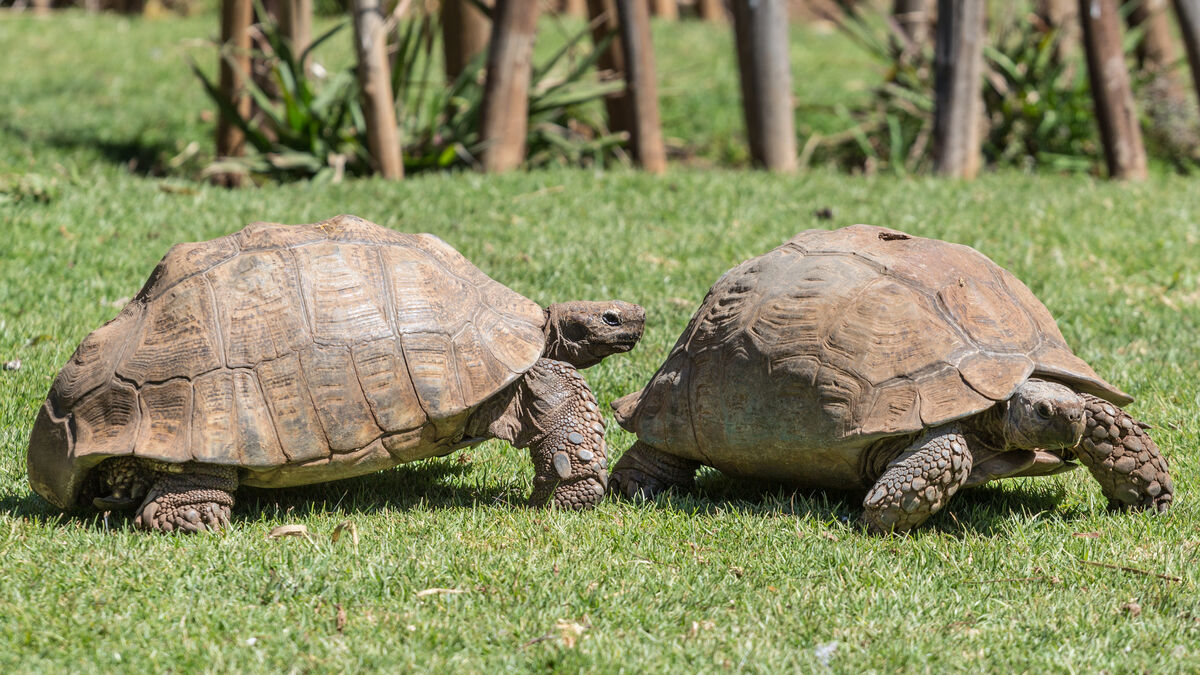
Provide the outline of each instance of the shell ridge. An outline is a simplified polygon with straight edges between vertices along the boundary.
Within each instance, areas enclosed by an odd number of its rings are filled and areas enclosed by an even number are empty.
[[[317,414],[315,415],[317,424],[321,429],[326,446],[329,450],[329,455],[333,454],[329,431],[325,427],[325,423],[319,412],[318,404],[312,393],[312,388],[309,383],[302,359],[297,352],[297,378],[304,391],[309,403]],[[273,426],[277,424],[274,419],[274,415],[268,415],[272,420]],[[260,381],[259,385],[261,390],[262,385]],[[278,438],[278,429],[275,430]],[[282,440],[280,444],[282,448]]]
[[[291,264],[286,266],[296,285],[297,291],[296,295],[299,301],[299,308],[305,326],[308,327],[310,340],[316,343],[315,319],[305,294],[304,275],[300,274],[300,262],[294,251],[294,247],[282,247],[286,252]],[[298,353],[298,349],[293,351]]]
[[[381,430],[380,438],[388,432],[370,396],[367,392],[367,388],[364,383],[358,362],[355,356],[353,348],[350,348],[350,362],[351,366],[354,370],[355,377],[364,400],[368,403],[367,408],[375,422],[377,428]],[[392,340],[396,339],[393,336]]]
[[[396,322],[397,306],[392,291],[392,285],[393,281],[391,272],[384,261],[382,251],[377,247],[373,252],[375,261],[379,268],[382,285],[383,300],[386,306],[385,318],[392,332],[393,337],[400,336],[400,331]]]
[[[226,366],[227,356],[225,352],[225,341],[222,329],[222,323],[220,310],[210,278],[205,274],[199,275],[208,299],[212,318],[211,331],[215,339],[215,350],[219,364],[218,368]],[[211,372],[215,368],[204,372]]]
[[[173,288],[186,281],[197,276],[206,274],[212,270],[237,258],[244,252],[236,238],[231,233],[202,243],[210,244],[225,238],[232,246],[235,251],[228,257],[212,263],[202,269],[197,270],[189,274],[174,280],[168,285],[156,290],[154,294],[145,296],[145,302],[154,301]],[[171,247],[159,262],[160,265],[170,254],[171,250],[183,243]]]
[[[416,395],[417,404],[421,409],[426,419],[426,424],[431,424],[434,418],[425,404],[416,387],[417,381],[414,377],[408,362],[408,357],[404,348],[405,336],[402,334],[395,337],[398,343],[396,351],[403,365],[405,374],[413,385],[414,392]]]

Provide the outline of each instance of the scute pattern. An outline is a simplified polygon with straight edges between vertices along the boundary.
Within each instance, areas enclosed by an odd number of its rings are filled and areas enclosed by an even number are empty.
[[[218,338],[213,328],[215,324],[212,300],[207,285],[201,277],[193,277],[165,292],[158,301],[147,306],[144,322],[134,347],[126,353],[116,371],[118,375],[141,385],[147,382],[163,381],[172,377],[192,377],[222,366]],[[171,369],[165,370],[160,366],[164,363],[175,364]]]
[[[55,381],[43,417],[45,448],[30,441],[40,477],[30,477],[65,505],[73,500],[84,473],[105,457],[126,454],[163,461],[237,465],[252,470],[246,484],[269,485],[301,484],[307,475],[330,479],[397,463],[399,458],[438,455],[459,438],[468,412],[530,369],[545,348],[544,309],[490,278],[437,236],[397,233],[348,215],[311,225],[252,224],[238,232],[211,241],[177,245],[160,262],[140,292],[115,319],[85,338]]]
[[[876,437],[911,433],[975,414],[1010,396],[1018,384],[1038,372],[1120,403],[1128,397],[1102,380],[1070,350],[1048,311],[1023,284],[1002,268],[969,247],[905,235],[877,227],[855,226],[835,231],[804,231],[777,249],[736,266],[715,283],[662,367],[641,392],[614,403],[619,421],[651,446],[670,448],[671,453],[747,476],[762,467],[785,465],[797,449],[827,452],[812,465],[845,474],[847,484],[857,480],[850,456]],[[824,476],[813,484],[837,485],[838,479]],[[805,476],[788,476],[805,483]]]

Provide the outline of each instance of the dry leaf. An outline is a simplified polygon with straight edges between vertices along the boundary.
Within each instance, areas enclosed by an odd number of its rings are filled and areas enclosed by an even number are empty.
[[[337,525],[331,535],[331,540],[336,543],[340,538],[343,531],[348,531],[356,554],[358,553],[359,537],[355,523],[349,520],[345,520]]]
[[[273,539],[290,536],[297,537],[303,537],[311,542],[312,538],[305,525],[299,524],[289,524],[275,527],[267,535],[269,539]]]
[[[466,593],[468,590],[460,589],[436,588],[429,588],[416,593],[415,597],[419,598],[439,594],[457,594]]]
[[[1127,613],[1131,618],[1139,616],[1141,614],[1142,610],[1141,606],[1136,602],[1136,598],[1131,600],[1121,605],[1121,610]]]
[[[567,648],[575,648],[586,629],[585,626],[577,622],[569,620],[559,620],[556,624],[556,628],[559,630],[561,639]]]
[[[336,616],[335,620],[337,632],[343,632],[344,629],[347,622],[347,616],[345,611],[341,604],[335,604],[336,612]]]
[[[1094,531],[1092,532],[1075,532],[1072,536],[1079,538],[1085,538],[1092,539],[1099,538],[1102,533]]]
[[[732,566],[728,569],[734,576],[740,578],[744,575],[745,571],[743,567],[737,566]]]
[[[840,541],[838,537],[832,533],[827,531],[823,531],[820,536],[834,542]]]
[[[693,638],[697,637],[701,630],[711,630],[715,628],[715,622],[708,620],[701,621],[692,621],[691,626],[689,630],[688,637]]]

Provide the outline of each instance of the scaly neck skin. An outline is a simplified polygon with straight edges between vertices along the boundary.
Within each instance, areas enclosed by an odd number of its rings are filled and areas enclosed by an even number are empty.
[[[969,418],[948,423],[957,427],[967,440],[967,451],[973,456],[975,463],[981,463],[985,459],[1008,450],[1009,446],[1003,434],[1004,409],[999,404]],[[865,486],[873,485],[892,463],[913,448],[913,443],[929,430],[923,430],[913,434],[884,438],[877,441],[865,450],[860,461],[860,473]]]
[[[543,353],[544,358],[569,363],[577,369],[584,369],[596,364],[608,356],[629,351],[641,337],[644,326],[645,311],[637,305],[620,301],[574,301],[563,303],[555,303],[545,309],[544,327],[546,347]]]
[[[570,340],[564,333],[564,318],[560,313],[555,305],[545,308],[545,326],[546,346],[543,354],[544,358],[570,363],[578,369],[587,368],[600,362],[603,357],[591,354],[585,343]]]

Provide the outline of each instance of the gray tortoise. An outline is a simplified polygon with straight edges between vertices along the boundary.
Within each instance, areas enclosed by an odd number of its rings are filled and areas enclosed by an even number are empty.
[[[1086,465],[1114,506],[1167,509],[1173,490],[1166,462],[1142,426],[1119,407],[1133,399],[1101,378],[1069,349],[1049,312],[1018,279],[972,248],[859,224],[836,231],[804,231],[777,249],[732,268],[714,285],[664,363],[642,390],[613,402],[618,422],[639,438],[614,467],[609,489],[622,494],[651,496],[673,485],[690,485],[699,465],[710,465],[732,475],[789,482],[803,486],[866,492],[863,518],[872,532],[902,531],[919,525],[960,489],[1005,477],[1050,475],[1075,467],[1074,458]]]
[[[195,531],[226,526],[237,485],[269,487],[293,486],[354,476],[437,455],[493,436],[530,450],[536,473],[531,501],[581,509],[601,500],[607,480],[606,449],[595,398],[577,370],[633,347],[642,334],[644,311],[625,302],[577,302],[541,307],[488,277],[435,235],[397,233],[352,216],[341,216],[311,226],[256,223],[223,238],[173,247],[120,315],[85,338],[54,382],[36,420],[28,448],[29,480],[34,490],[62,509],[87,504],[102,509],[138,507],[136,523],[145,529]]]

